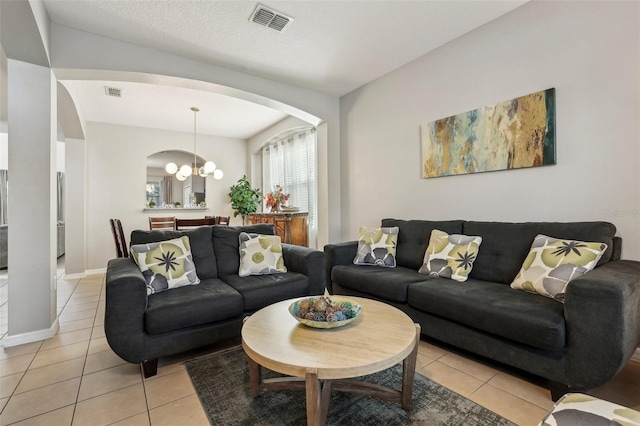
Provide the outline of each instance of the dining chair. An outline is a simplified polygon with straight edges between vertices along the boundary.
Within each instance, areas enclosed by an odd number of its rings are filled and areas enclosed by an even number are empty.
[[[175,217],[149,217],[149,222],[150,230],[163,229],[168,229],[175,230]]]
[[[226,225],[228,226],[230,222],[230,216],[225,217],[221,216],[217,216],[216,219],[216,224],[221,225]]]
[[[211,217],[207,218],[185,219],[175,218],[175,229],[177,230],[202,226],[210,226],[216,224],[216,219]]]
[[[113,236],[116,248],[116,254],[118,258],[125,257],[129,257],[128,249],[127,246],[121,222],[119,219],[109,219]]]

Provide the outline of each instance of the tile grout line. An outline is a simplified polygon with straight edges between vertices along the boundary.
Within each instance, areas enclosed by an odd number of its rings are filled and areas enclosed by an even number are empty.
[[[141,375],[145,404],[147,417],[149,421],[149,425],[152,425],[151,420],[149,404],[147,396],[146,381],[143,374],[142,375],[142,371],[140,368],[139,374]]]
[[[24,379],[27,373],[31,368],[35,359],[40,352],[47,351],[42,349],[44,344],[45,340],[41,340],[39,345],[32,359],[27,367],[25,371],[22,372],[22,376],[12,392],[3,408],[0,412],[1,415],[9,404],[14,395],[20,395],[20,394],[44,388],[44,387],[59,383],[76,379],[77,378],[73,378],[53,383],[26,391],[20,393],[16,393],[16,391]],[[71,404],[41,413],[35,416],[28,417],[21,419],[14,423],[20,422],[32,418],[49,413],[53,411],[67,407],[71,405]],[[79,283],[79,281],[74,285],[65,305],[57,316],[58,320],[70,298],[75,292]],[[39,368],[47,367],[53,365],[79,358],[81,357],[71,358],[71,359],[47,365]],[[72,405],[74,405],[74,413],[77,402],[77,394],[76,397],[76,402]],[[85,357],[85,364],[86,362],[86,355]],[[32,369],[36,370],[37,368]],[[59,280],[60,278],[56,279]],[[79,393],[79,386],[78,391]]]
[[[519,399],[520,400],[543,410],[548,410],[548,407],[542,407],[534,402],[531,401],[523,398],[518,395],[503,389],[495,386],[488,382],[484,384],[491,387],[495,390],[501,391],[502,392]],[[472,395],[476,393],[480,388],[479,388],[470,395]],[[481,386],[482,387],[485,385]]]
[[[35,359],[40,352],[46,352],[42,348],[44,344],[44,340],[41,340],[38,348],[34,354],[34,356],[26,370],[22,372],[22,376],[11,395],[8,399],[5,405],[2,410],[2,413],[7,406],[14,395],[20,395],[15,393],[17,389],[24,379],[27,373],[30,369]],[[61,315],[65,308],[68,302],[77,289],[79,282],[78,280],[74,286],[72,291],[67,299],[67,301],[57,317],[57,319]],[[42,415],[70,406],[71,404],[61,407],[38,414],[38,415],[25,418],[17,421],[22,421]],[[70,379],[64,380],[29,390],[29,391],[33,391],[39,389],[55,384],[77,379],[75,377]],[[74,404],[74,415],[78,400],[77,401],[82,380],[82,376],[80,376],[80,383],[78,388],[78,392],[76,396],[76,400]],[[40,367],[37,367],[42,368],[79,358],[81,357],[76,357],[70,359]],[[88,350],[89,346],[87,346],[87,354],[85,354],[85,366],[86,364],[86,359],[88,355]],[[68,345],[63,345],[59,347],[67,346]],[[94,322],[95,320],[95,314],[94,316]],[[82,343],[81,341],[76,343]],[[60,347],[55,348],[50,349],[56,349]],[[36,370],[37,368],[35,368],[32,370]],[[29,392],[26,391],[22,393]],[[84,365],[83,368],[84,371]]]
[[[1,415],[5,410],[11,401],[15,394],[17,396],[16,391],[26,375],[34,361],[42,346],[45,340],[42,340],[36,351],[33,356],[33,357],[24,371],[15,374],[22,374],[20,379],[11,393],[6,402],[4,406],[0,412]],[[31,355],[30,353],[25,355]]]
[[[78,404],[82,401],[79,401],[79,396],[84,380],[87,361],[89,355],[89,351],[91,347],[91,342],[93,335],[94,330],[95,322],[97,315],[98,307],[96,307],[92,323],[89,341],[85,355],[83,366],[77,391],[71,420],[72,425],[76,416],[77,408]],[[102,284],[100,287],[100,293],[102,290]],[[77,285],[74,290],[73,294],[77,288]],[[81,278],[78,282],[78,286],[81,280]],[[98,301],[101,300],[99,296]]]

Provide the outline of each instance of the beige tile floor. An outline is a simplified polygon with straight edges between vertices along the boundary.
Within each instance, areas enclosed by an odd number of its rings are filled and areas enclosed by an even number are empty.
[[[70,425],[209,425],[184,366],[184,360],[239,344],[238,338],[219,345],[160,360],[158,376],[143,380],[138,366],[125,362],[112,352],[105,340],[103,327],[104,303],[104,275],[96,275],[75,281],[58,280],[58,294],[60,333],[52,339],[10,348],[0,348],[0,425]],[[548,390],[507,372],[498,366],[472,359],[428,342],[421,341],[416,371],[520,425],[535,425],[553,405]],[[640,363],[630,362],[614,380],[590,393],[600,397],[640,410]]]

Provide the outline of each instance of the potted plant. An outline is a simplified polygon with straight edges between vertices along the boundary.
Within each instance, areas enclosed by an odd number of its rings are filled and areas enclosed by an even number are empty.
[[[181,202],[177,201],[175,203],[174,201],[174,206],[177,208],[181,207]]]
[[[262,199],[262,195],[260,190],[251,188],[251,185],[245,174],[238,182],[230,187],[231,192],[229,194],[231,201],[231,205],[234,211],[234,217],[241,215],[243,222],[243,226],[246,222],[246,217],[251,213],[255,213]]]
[[[156,204],[154,201],[150,201],[148,204],[149,208],[155,208]]]

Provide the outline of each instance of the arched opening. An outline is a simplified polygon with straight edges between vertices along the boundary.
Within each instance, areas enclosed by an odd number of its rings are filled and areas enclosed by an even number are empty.
[[[202,201],[214,214],[234,217],[228,199],[229,186],[245,173],[250,177],[255,186],[262,186],[262,174],[255,174],[253,170],[261,168],[262,160],[257,158],[252,147],[253,138],[245,138],[243,150],[206,132],[207,112],[201,108],[198,118],[198,160],[212,160],[224,170],[225,178],[219,182],[207,177],[198,188],[195,182],[180,183],[174,178],[168,179],[162,168],[167,163],[162,160],[148,171],[146,166],[141,174],[130,172],[148,159],[154,160],[155,154],[173,151],[189,151],[193,140],[191,123],[188,129],[165,130],[161,135],[141,122],[139,131],[106,126],[79,114],[89,136],[86,142],[86,167],[90,171],[86,177],[87,197],[84,223],[78,225],[86,227],[87,232],[85,270],[91,270],[105,263],[111,254],[107,247],[100,253],[100,245],[91,243],[90,239],[109,238],[108,230],[104,225],[109,217],[120,217],[127,231],[147,228],[148,203],[153,202],[156,208],[161,207],[175,208],[177,202],[183,209],[180,214],[190,214],[185,205],[199,205]],[[301,109],[267,97],[205,81],[176,77],[133,72],[94,70],[55,69],[55,73],[58,79],[68,90],[77,105],[81,105],[73,83],[82,81],[135,83],[167,87],[173,90],[185,89],[189,94],[197,91],[247,102],[279,111],[298,123],[294,128],[314,128],[325,123],[322,119]],[[326,159],[319,159],[318,205],[324,205],[323,199],[327,197],[327,184]],[[327,130],[318,134],[319,154],[327,155]],[[100,199],[101,206],[91,199],[95,193],[114,193],[118,194]],[[273,131],[262,142],[282,136],[277,125],[273,125]],[[326,224],[326,211],[318,209],[318,225]],[[118,199],[118,203],[111,203],[109,212],[104,211],[104,202],[110,198]],[[196,99],[188,105],[180,107],[175,113],[182,115],[182,109],[196,105],[202,107]],[[321,233],[328,234],[328,227],[318,229],[318,245],[327,240],[319,237]],[[157,103],[167,108],[174,108],[169,99]],[[74,223],[67,223],[67,231],[72,232],[75,228]],[[214,120],[220,120],[220,115],[213,114]],[[128,172],[126,177],[121,173],[125,168]],[[146,109],[139,114],[150,115]],[[124,97],[131,96],[131,92],[125,92]],[[122,138],[130,138],[127,145]],[[185,114],[190,121],[191,114]],[[183,160],[176,160],[177,165]]]
[[[166,150],[147,156],[146,167],[145,202],[148,208],[181,208],[185,206],[206,206],[206,181],[205,177],[189,175],[184,177],[179,173],[168,173],[167,164],[171,163],[178,166],[185,165],[192,167],[194,160],[194,153],[180,150]],[[206,160],[200,156],[196,156],[197,164],[203,164]]]

